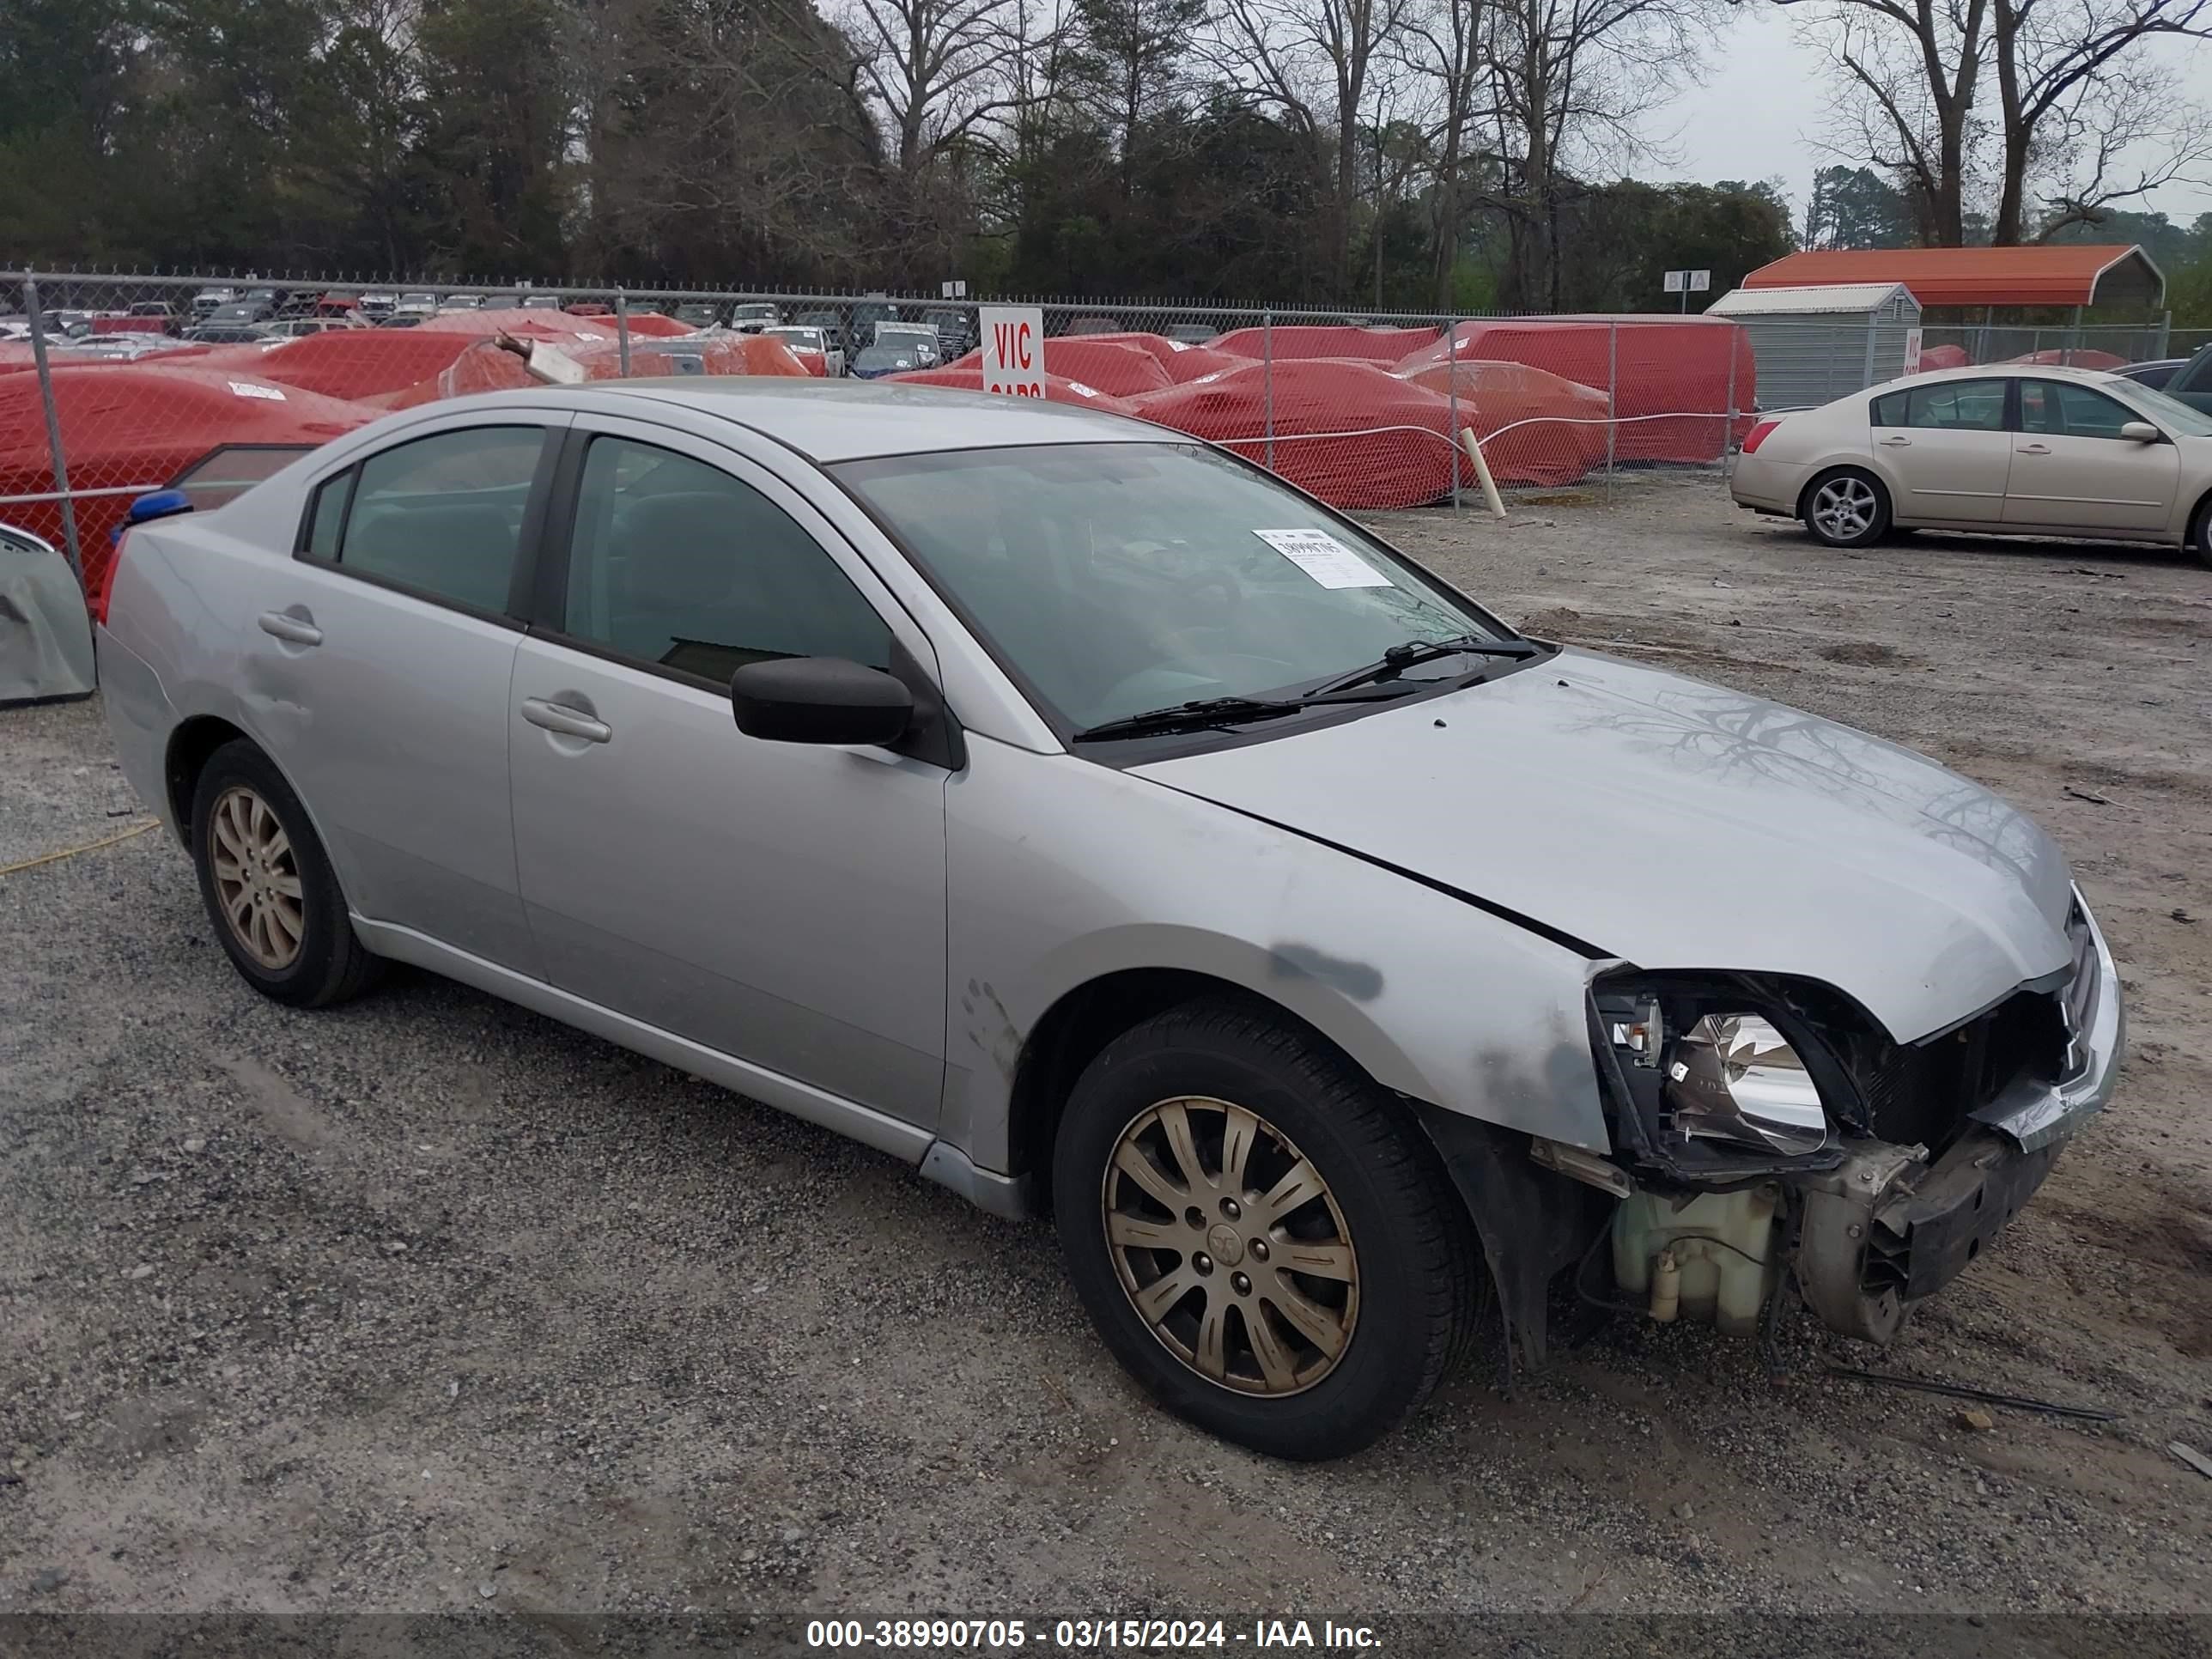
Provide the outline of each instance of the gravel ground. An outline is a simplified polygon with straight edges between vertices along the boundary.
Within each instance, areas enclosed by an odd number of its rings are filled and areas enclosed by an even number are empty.
[[[2204,1613],[2212,1581],[2212,1482],[2167,1454],[2174,1439],[2212,1453],[2212,1133],[2199,1103],[2212,1080],[2211,571],[2149,551],[1920,538],[1846,556],[1730,510],[1712,481],[1647,477],[1613,497],[1526,497],[1503,528],[1472,513],[1395,516],[1389,534],[1530,628],[1777,697],[1919,746],[2021,803],[2063,841],[2125,968],[2135,1043],[2122,1090],[2012,1231],[1878,1359],[1792,1323],[1771,1380],[1751,1348],[1690,1328],[1607,1324],[1507,1400],[1471,1375],[1376,1450],[1329,1468],[1273,1464],[1194,1434],[1144,1404],[1086,1328],[1044,1226],[988,1218],[890,1160],[470,991],[412,974],[343,1010],[300,1015],[249,994],[210,938],[185,856],[158,832],[0,880],[0,1610],[714,1610],[788,1631],[810,1615],[860,1613],[1563,1609]],[[94,702],[0,712],[0,864],[97,839],[135,822]],[[1954,1401],[1825,1376],[1832,1358],[2120,1412],[2105,1426],[2003,1410],[1976,1430]]]

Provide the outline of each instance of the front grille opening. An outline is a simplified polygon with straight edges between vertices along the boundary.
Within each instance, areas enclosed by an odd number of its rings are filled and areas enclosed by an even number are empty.
[[[2056,1084],[2063,1070],[2066,1044],[2063,1017],[2057,994],[2023,990],[1957,1030],[1920,1044],[1892,1047],[1861,1079],[1872,1130],[1879,1139],[1898,1145],[1924,1144],[1940,1153],[1962,1129],[1972,1113],[1996,1098],[2022,1077]]]

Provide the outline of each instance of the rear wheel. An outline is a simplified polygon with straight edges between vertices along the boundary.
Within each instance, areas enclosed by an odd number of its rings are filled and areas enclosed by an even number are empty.
[[[241,975],[264,995],[295,1006],[321,1006],[354,995],[368,983],[377,963],[355,934],[337,881],[303,808],[274,764],[252,743],[237,739],[212,754],[196,781],[191,809],[191,845],[203,898],[219,940]]]
[[[2212,496],[2198,507],[2188,545],[2201,562],[2212,566]]]
[[[1363,1449],[1409,1413],[1431,1391],[1477,1316],[1477,1261],[1469,1226],[1431,1151],[1395,1099],[1324,1043],[1255,1006],[1224,999],[1191,1003],[1155,1017],[1110,1043],[1079,1079],[1060,1130],[1053,1166],[1055,1212],[1073,1280],[1103,1338],[1125,1367],[1170,1410],[1214,1433],[1265,1453],[1310,1461]]]
[[[1886,488],[1871,474],[1856,468],[1841,468],[1820,477],[1808,486],[1801,502],[1801,516],[1813,538],[1830,547],[1860,548],[1878,540],[1890,526],[1891,505]]]

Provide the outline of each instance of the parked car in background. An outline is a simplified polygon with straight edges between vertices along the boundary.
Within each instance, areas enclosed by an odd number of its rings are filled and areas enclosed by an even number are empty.
[[[772,302],[755,301],[734,304],[729,310],[728,325],[741,332],[760,332],[780,325],[781,319],[779,307]]]
[[[926,323],[900,323],[876,324],[872,344],[878,346],[893,346],[912,349],[923,368],[937,367],[945,361],[940,338],[934,327]]]
[[[411,315],[418,318],[433,314],[439,309],[439,299],[436,294],[426,291],[401,293],[394,310],[394,315]]]
[[[934,366],[934,358],[926,362],[921,350],[909,341],[893,344],[877,344],[866,347],[849,360],[848,374],[865,380],[896,374],[911,372]]]
[[[344,319],[327,317],[304,317],[279,319],[264,325],[261,331],[263,337],[280,342],[305,337],[325,332],[351,331],[363,325]]]
[[[484,296],[480,293],[459,292],[445,295],[438,303],[437,309],[441,312],[472,311],[481,309],[484,302]]]
[[[791,320],[798,325],[814,327],[824,330],[842,349],[848,345],[844,327],[844,320],[840,312],[832,308],[816,308],[802,312]],[[848,359],[851,354],[848,349]]]
[[[375,320],[373,326],[380,329],[402,329],[416,327],[424,323],[432,313],[397,310]]]
[[[2112,372],[2154,390],[2166,390],[2177,372],[2186,366],[2189,361],[2185,358],[2173,358],[2134,363]]]
[[[538,309],[561,309],[562,301],[556,295],[531,293],[522,296],[520,303],[524,308]]]
[[[951,362],[975,349],[978,343],[974,313],[958,307],[938,307],[924,311],[922,320],[935,330],[939,343],[939,356],[944,361]]]
[[[2212,343],[2200,349],[2173,372],[2164,389],[2166,394],[2202,412],[2212,414]]]
[[[181,325],[177,307],[168,301],[143,301],[135,303],[129,307],[128,316],[139,324],[162,333],[174,333]]]
[[[392,313],[398,304],[398,295],[389,291],[365,291],[358,298],[358,307],[366,318],[374,322]]]
[[[266,325],[256,323],[231,324],[213,321],[186,329],[181,337],[188,343],[204,344],[234,344],[258,343],[264,339]]]
[[[239,297],[236,289],[226,286],[210,286],[201,289],[193,295],[189,303],[189,308],[194,315],[204,316],[220,307],[232,302]]]
[[[520,299],[519,295],[513,294],[488,294],[483,297],[480,308],[486,310],[520,309]]]
[[[1052,1214],[1072,1285],[1107,1349],[1171,1412],[1260,1452],[1312,1460],[1357,1451],[1414,1411],[1462,1355],[1544,1357],[1553,1290],[1754,1339],[1803,1308],[1844,1337],[1878,1342],[1987,1251],[2115,1087],[2124,1042],[2121,976],[2059,846],[2003,799],[1902,747],[1735,690],[1523,635],[1364,528],[1237,458],[1146,423],[1049,403],[946,391],[733,380],[536,388],[411,409],[331,441],[219,508],[136,524],[93,608],[105,715],[125,778],[185,845],[217,945],[251,989],[297,1008],[355,996],[388,958],[445,975],[861,1140],[1000,1215]],[[632,1364],[653,1370],[651,1328],[623,1335]],[[1455,1421],[1393,1466],[1462,1437]]]
[[[676,306],[669,313],[675,320],[684,323],[696,329],[705,329],[720,325],[723,314],[721,307],[710,302],[688,301]]]
[[[270,321],[275,316],[275,305],[271,299],[246,296],[216,308],[207,314],[206,320],[210,325],[229,327],[248,326]]]
[[[872,296],[853,305],[848,316],[845,332],[848,351],[855,361],[864,349],[874,343],[877,325],[886,322],[896,323],[905,320],[897,305],[877,296]]]
[[[1814,539],[1833,547],[1863,547],[1896,526],[2033,535],[2077,535],[2185,546],[2212,563],[2212,415],[2112,373],[2035,366],[1997,365],[1936,372],[1879,386],[1812,410],[1759,419],[1749,430],[1732,470],[1730,490],[1740,507],[1802,520]]]
[[[827,378],[841,378],[846,374],[846,356],[834,333],[820,327],[786,325],[762,330],[763,337],[779,340],[805,361],[810,356],[819,360],[821,374]]]
[[[1170,324],[1164,330],[1164,337],[1188,345],[1205,344],[1218,337],[1220,331],[1210,324]]]

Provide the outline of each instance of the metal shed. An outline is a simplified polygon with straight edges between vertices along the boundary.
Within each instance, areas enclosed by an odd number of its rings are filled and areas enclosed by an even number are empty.
[[[1752,338],[1756,364],[1756,404],[1761,410],[1817,406],[1854,392],[1917,370],[1923,307],[1903,282],[1890,282],[1780,288],[1737,289],[1714,302],[1705,313],[1740,324]]]

